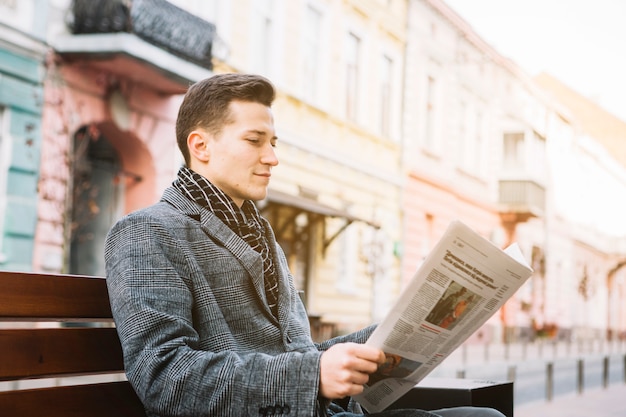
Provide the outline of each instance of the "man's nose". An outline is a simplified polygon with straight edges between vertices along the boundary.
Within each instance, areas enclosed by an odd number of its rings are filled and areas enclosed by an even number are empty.
[[[268,144],[265,148],[265,150],[262,156],[262,162],[269,165],[274,166],[278,165],[279,162],[274,147]]]

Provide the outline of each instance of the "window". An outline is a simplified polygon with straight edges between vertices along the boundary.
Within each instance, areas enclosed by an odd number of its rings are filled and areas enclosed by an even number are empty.
[[[483,163],[483,151],[485,147],[484,130],[484,117],[482,112],[478,111],[476,115],[476,124],[474,130],[474,145],[473,143],[474,166],[478,174],[483,174],[483,168],[487,165]]]
[[[8,138],[7,129],[4,127],[9,124],[4,121],[6,116],[4,108],[0,107],[0,265],[4,261],[4,257],[2,245],[3,242],[6,207],[7,178],[11,152],[10,145]]]
[[[433,149],[435,144],[435,134],[436,112],[436,104],[435,100],[437,83],[435,78],[431,76],[428,76],[426,88],[426,105],[424,146],[427,148]]]
[[[274,15],[274,0],[258,0],[253,2],[252,37],[251,47],[252,67],[255,72],[266,76],[270,76],[270,65],[273,61],[273,52],[272,45],[274,25],[273,17]]]
[[[470,149],[470,141],[468,135],[467,121],[468,107],[467,103],[465,101],[461,101],[459,105],[458,122],[458,136],[457,157],[458,162],[461,167],[465,167],[468,165],[468,161]]]
[[[304,30],[303,37],[303,79],[302,81],[304,98],[312,102],[317,102],[319,98],[318,94],[320,82],[319,78],[320,76],[319,72],[321,57],[321,43],[322,32],[321,28],[322,22],[322,14],[314,5],[309,4],[305,12]]]
[[[356,122],[358,115],[358,101],[359,71],[360,50],[361,46],[361,40],[358,36],[351,32],[349,32],[347,37],[346,50],[346,117],[350,120]]]
[[[461,102],[459,118],[461,119],[460,124],[459,137],[458,158],[461,167],[474,175],[480,175],[484,169],[483,158],[483,152],[485,144],[484,135],[484,121],[482,112],[476,109],[477,105],[471,106],[465,102]]]
[[[430,213],[424,213],[424,219],[426,231],[422,245],[422,259],[426,259],[426,258],[432,249],[433,245],[435,241],[435,217]]]
[[[532,161],[532,170],[533,174],[535,174],[540,178],[544,178],[546,174],[547,159],[546,154],[546,143],[545,138],[540,135],[536,132],[533,132],[533,141],[531,151],[532,156],[533,154]]]
[[[393,60],[389,57],[383,54],[381,65],[380,90],[380,132],[382,136],[391,137],[391,111],[392,101],[391,97],[392,93]]]
[[[524,132],[513,132],[511,133],[505,133],[503,140],[503,168],[510,170],[520,169],[524,168]]]
[[[434,238],[434,216],[430,213],[425,213],[424,218],[424,225],[425,231],[423,235],[422,244],[420,251],[421,255],[417,267],[419,267],[423,261],[427,256],[430,252],[435,241]]]

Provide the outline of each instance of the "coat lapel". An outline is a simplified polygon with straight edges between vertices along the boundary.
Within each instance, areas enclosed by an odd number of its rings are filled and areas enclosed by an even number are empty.
[[[168,187],[163,194],[162,200],[172,205],[186,215],[199,221],[201,229],[209,236],[223,245],[242,265],[247,270],[257,294],[265,308],[269,316],[273,317],[267,302],[264,285],[263,268],[263,261],[261,255],[257,252],[210,211],[192,202],[173,187]],[[282,298],[284,291],[282,287],[283,275],[282,268],[278,268],[279,272],[279,290]],[[274,244],[270,244],[273,256],[275,251]],[[279,300],[279,310],[283,299]]]

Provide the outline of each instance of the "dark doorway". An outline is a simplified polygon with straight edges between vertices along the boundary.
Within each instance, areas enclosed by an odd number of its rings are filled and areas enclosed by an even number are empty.
[[[119,174],[121,170],[121,163],[117,152],[96,126],[84,126],[77,131],[74,137],[74,163],[72,168],[73,178],[71,221],[71,239],[69,259],[69,267],[70,273],[75,274],[97,276],[104,276],[104,241],[109,229],[117,218],[122,207],[123,189],[123,181],[119,181]]]

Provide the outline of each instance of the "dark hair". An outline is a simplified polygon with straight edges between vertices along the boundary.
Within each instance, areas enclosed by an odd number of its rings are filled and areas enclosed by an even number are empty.
[[[230,102],[236,100],[259,103],[270,107],[275,98],[275,89],[271,82],[264,77],[258,75],[234,73],[227,73],[212,76],[193,84],[188,90],[179,109],[176,124],[176,134],[178,146],[188,166],[190,161],[190,156],[187,144],[187,137],[194,129],[203,128],[213,134],[219,134],[223,126],[228,121]]]

